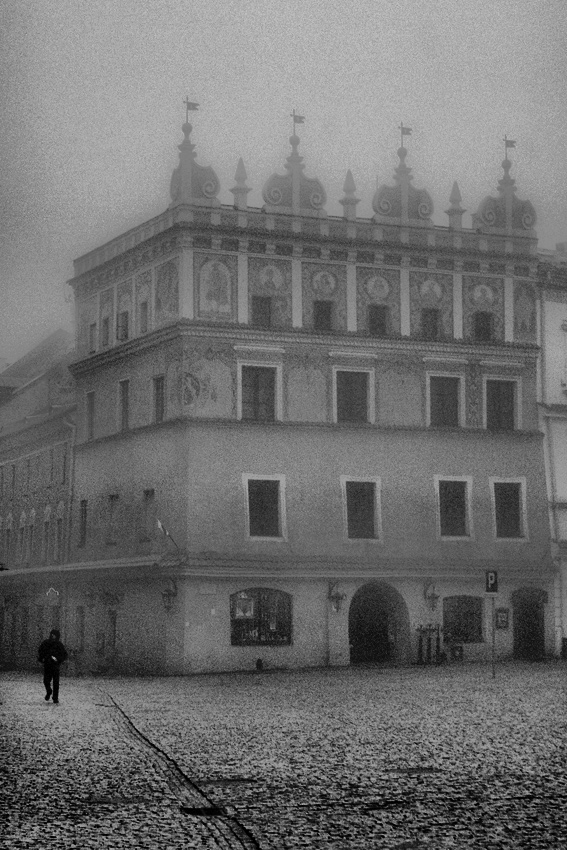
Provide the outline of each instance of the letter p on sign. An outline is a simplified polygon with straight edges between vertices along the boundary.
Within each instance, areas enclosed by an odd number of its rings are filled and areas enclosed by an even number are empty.
[[[486,579],[486,583],[485,590],[486,593],[494,594],[498,593],[498,576],[496,571],[486,571],[485,575]]]

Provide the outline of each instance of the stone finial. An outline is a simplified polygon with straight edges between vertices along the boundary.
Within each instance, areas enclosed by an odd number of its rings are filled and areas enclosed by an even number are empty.
[[[411,183],[413,178],[411,174],[412,169],[408,167],[405,161],[408,151],[402,145],[397,152],[400,161],[394,172],[394,186],[381,185],[375,193],[372,204],[375,214],[375,220],[384,223],[394,220],[398,223],[419,223],[423,225],[432,226],[433,203],[431,197],[425,189],[416,189]]]
[[[526,231],[530,232],[535,235],[533,231],[536,221],[536,212],[530,201],[523,201],[517,198],[516,193],[515,181],[509,174],[513,163],[507,157],[501,162],[505,174],[498,182],[498,189],[499,197],[485,197],[473,217],[473,224],[477,229],[489,231],[498,231],[503,234],[522,233],[526,236]]]
[[[214,207],[221,206],[217,196],[220,189],[220,182],[211,166],[202,166],[196,163],[195,145],[189,140],[193,125],[187,122],[182,127],[185,140],[178,146],[179,152],[179,163],[172,175],[170,186],[171,199],[170,208],[185,204],[190,205]]]
[[[294,134],[289,138],[292,150],[286,161],[286,175],[273,174],[266,182],[262,191],[266,212],[325,217],[326,213],[323,208],[326,201],[326,193],[320,181],[315,178],[307,178],[304,174],[303,158],[298,154],[299,137]]]
[[[343,207],[343,214],[345,219],[350,220],[356,220],[356,206],[359,202],[359,200],[356,196],[356,187],[350,168],[347,172],[343,187],[344,197],[339,202]]]
[[[241,157],[238,162],[237,168],[235,174],[236,185],[230,190],[234,197],[234,205],[236,209],[244,210],[247,209],[247,194],[252,190],[246,186],[247,175],[242,157]]]
[[[450,207],[446,212],[449,218],[449,227],[455,230],[462,230],[462,217],[465,211],[461,206],[462,197],[457,183],[455,180],[450,196]]]

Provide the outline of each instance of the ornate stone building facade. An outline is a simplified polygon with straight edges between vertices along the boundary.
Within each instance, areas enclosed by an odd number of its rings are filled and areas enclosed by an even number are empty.
[[[199,165],[186,123],[167,211],[75,261],[76,359],[71,369],[78,390],[69,557],[63,567],[0,575],[6,594],[20,581],[57,591],[64,602],[62,621],[77,671],[110,670],[181,673],[252,668],[259,658],[265,666],[338,665],[368,661],[414,663],[444,652],[448,658],[487,659],[494,631],[490,604],[484,593],[486,570],[499,572],[495,644],[499,657],[540,657],[558,651],[560,636],[547,518],[542,435],[538,428],[537,377],[539,347],[537,249],[534,208],[517,197],[507,157],[496,197],[486,197],[466,230],[457,183],[451,192],[447,227],[433,224],[433,202],[427,190],[415,188],[403,145],[393,181],[375,191],[372,219],[358,218],[356,188],[350,171],[343,186],[342,217],[326,214],[326,192],[318,179],[306,177],[295,134],[283,174],[275,174],[264,184],[262,209],[248,207],[245,165],[238,163],[231,207],[218,202],[219,182],[212,168]]]

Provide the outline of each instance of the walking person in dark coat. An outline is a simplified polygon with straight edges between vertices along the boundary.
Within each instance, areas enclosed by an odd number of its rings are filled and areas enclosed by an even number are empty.
[[[60,633],[57,629],[53,629],[50,633],[49,638],[41,643],[38,650],[38,661],[44,664],[44,675],[43,680],[46,691],[45,700],[48,701],[53,693],[53,703],[58,704],[60,668],[60,664],[67,659],[67,652],[60,640]]]

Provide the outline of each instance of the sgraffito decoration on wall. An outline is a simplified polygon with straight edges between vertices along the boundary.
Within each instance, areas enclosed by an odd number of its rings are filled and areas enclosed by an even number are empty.
[[[158,266],[156,270],[155,305],[155,321],[156,325],[160,325],[176,319],[179,314],[179,289],[178,270],[177,259],[172,259],[162,265]]]
[[[136,280],[135,289],[136,316],[137,332],[143,331],[140,325],[141,313],[141,304],[147,303],[149,312],[149,306],[151,302],[151,288],[152,272],[148,270],[137,276]],[[149,314],[148,316],[148,323],[149,321]]]
[[[393,335],[400,335],[400,278],[399,271],[388,269],[376,269],[357,267],[357,327],[360,332],[368,328],[368,307],[373,304],[386,306],[388,310],[388,319],[389,333]]]
[[[232,317],[233,309],[233,284],[230,270],[224,262],[218,259],[213,259],[205,262],[201,267],[198,278],[199,314],[208,318],[216,318],[227,319]]]
[[[346,330],[346,267],[339,265],[327,266],[315,263],[302,263],[303,312],[303,325],[310,328],[313,321],[313,300],[325,300],[332,301],[334,305],[333,327],[337,330]]]
[[[443,335],[450,339],[453,335],[453,305],[452,276],[428,272],[410,272],[410,328],[412,336],[421,332],[422,309],[430,308],[439,309]]]
[[[184,356],[171,362],[167,368],[168,398],[168,405],[173,415],[185,415],[197,417],[217,417],[228,418],[233,414],[232,395],[232,378],[230,368],[223,360],[222,355],[217,352],[216,356],[200,350],[187,351]]]
[[[471,339],[473,335],[473,317],[476,312],[486,312],[492,315],[494,338],[501,341],[504,337],[504,286],[502,278],[483,278],[468,276],[463,276],[463,331],[465,339]]]
[[[251,315],[252,297],[257,296],[271,297],[272,325],[276,327],[291,327],[292,323],[291,270],[291,262],[283,260],[269,260],[251,257],[249,261],[248,273],[249,309]]]
[[[534,289],[530,285],[523,283],[516,283],[514,289],[514,338],[516,341],[529,342],[537,342],[536,325],[536,301]]]

